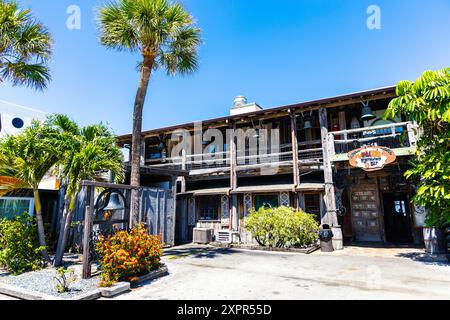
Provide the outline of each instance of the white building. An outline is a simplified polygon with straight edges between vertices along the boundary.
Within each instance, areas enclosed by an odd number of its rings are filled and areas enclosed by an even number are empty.
[[[30,125],[33,119],[39,120],[43,120],[46,115],[44,112],[12,103],[6,101],[0,100],[0,137],[6,134],[10,134],[14,135],[24,128]]]
[[[37,120],[42,121],[46,118],[46,113],[41,111],[11,103],[6,101],[0,100],[0,138],[7,134],[14,135],[18,133],[31,124],[32,120]],[[33,213],[34,209],[34,199],[24,191],[20,193],[17,197],[12,196],[6,197],[0,197],[0,217],[10,216],[14,216],[23,212]],[[48,174],[42,181],[38,188],[41,190],[55,190],[59,189],[59,180],[54,176]],[[7,177],[0,177],[0,188],[3,180],[7,180]]]

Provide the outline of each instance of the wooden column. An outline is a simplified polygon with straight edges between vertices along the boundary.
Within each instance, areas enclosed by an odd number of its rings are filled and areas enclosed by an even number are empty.
[[[182,170],[186,170],[186,151],[184,147],[182,150],[182,157],[181,168]],[[184,193],[186,192],[186,179],[183,175],[183,177],[181,177],[181,192]]]
[[[140,165],[143,166],[145,165],[145,158],[146,146],[145,139],[142,139],[141,142],[141,152],[140,161]]]
[[[298,143],[297,130],[297,126],[296,115],[291,109],[289,110],[290,116],[291,137],[292,151],[293,174],[294,188],[300,186],[300,176],[298,162]],[[301,209],[300,208],[300,203],[299,194],[294,190],[295,194],[295,205],[297,210]]]
[[[325,214],[322,219],[322,223],[327,224],[334,226],[338,225],[336,209],[335,189],[333,183],[333,176],[331,163],[330,158],[331,153],[334,148],[334,145],[331,149],[330,142],[328,136],[328,129],[327,110],[324,108],[319,108],[319,118],[321,130],[321,137],[323,153],[324,180],[325,184],[325,193],[324,197],[325,207]]]
[[[237,187],[237,175],[236,170],[237,160],[236,139],[235,134],[236,128],[236,124],[234,123],[230,125],[230,128],[229,146],[230,158],[230,189],[234,191]],[[233,229],[237,230],[238,226],[237,227],[238,222],[237,209],[238,204],[237,203],[237,195],[233,194],[230,198],[231,202],[230,208],[229,227],[230,230]]]
[[[92,231],[93,223],[94,204],[95,190],[95,186],[87,186],[88,200],[88,204],[85,209],[84,225],[83,244],[83,263],[82,278],[87,279],[91,277],[91,272],[90,249],[90,240]]]
[[[173,212],[172,231],[172,243],[169,245],[174,246],[175,246],[176,230],[176,223],[177,217],[176,219],[177,207],[177,180],[178,180],[176,176],[173,176],[171,179],[173,198]]]

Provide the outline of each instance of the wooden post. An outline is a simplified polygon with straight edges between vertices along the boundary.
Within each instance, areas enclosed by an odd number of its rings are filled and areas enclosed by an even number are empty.
[[[233,123],[229,125],[231,129],[230,132],[230,142],[229,140],[230,148],[230,188],[231,190],[235,190],[237,187],[237,179],[236,166],[237,162],[236,147],[236,139],[235,135],[236,125],[237,124]],[[234,217],[237,217],[237,195],[232,195],[230,201],[231,199],[229,222],[229,229],[237,228],[237,224]]]
[[[290,115],[291,138],[292,150],[293,175],[294,187],[295,188],[297,188],[300,184],[300,176],[298,162],[298,148],[297,125],[296,116],[294,112],[290,109],[289,111]],[[295,190],[295,200],[296,198],[295,205],[297,210],[301,209],[300,208],[300,202],[299,195]]]
[[[91,272],[90,249],[90,241],[93,223],[94,202],[95,192],[95,186],[88,186],[88,204],[85,209],[84,225],[83,248],[83,265],[82,278],[87,279],[91,277]]]
[[[325,186],[325,193],[324,197],[325,207],[325,215],[322,220],[322,222],[331,225],[329,226],[334,226],[338,225],[336,209],[335,188],[334,190],[332,168],[330,158],[331,148],[329,144],[328,130],[327,111],[325,108],[319,108],[319,118],[321,129],[321,137],[323,153],[324,178]]]
[[[145,154],[146,150],[146,146],[145,139],[142,139],[141,142],[141,149],[140,164],[141,166],[145,166],[145,159],[146,155]]]
[[[178,177],[174,176],[171,181],[172,181],[172,185],[173,201],[173,212],[172,231],[172,241],[171,246],[175,246],[175,239],[176,225],[177,201],[177,178]]]
[[[182,150],[182,157],[181,168],[182,170],[186,170],[186,151],[184,147]],[[181,192],[184,193],[186,192],[186,179],[183,175],[183,177],[181,177]]]

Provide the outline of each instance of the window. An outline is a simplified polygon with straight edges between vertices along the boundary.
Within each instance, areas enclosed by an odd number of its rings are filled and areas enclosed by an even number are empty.
[[[0,218],[6,218],[10,219],[15,217],[21,215],[26,212],[32,215],[34,212],[34,199],[32,198],[8,197],[0,198]]]
[[[314,214],[316,217],[316,221],[320,221],[321,216],[320,209],[320,203],[321,199],[320,194],[305,194],[304,197],[304,211],[307,213]]]
[[[198,208],[198,219],[201,220],[219,220],[220,208],[220,196],[201,196],[203,197],[198,197],[196,198],[198,205],[197,210]]]
[[[255,210],[259,210],[261,207],[268,208],[275,208],[279,206],[279,195],[277,194],[265,194],[261,195],[255,195],[254,199],[255,209]]]
[[[13,127],[14,127],[18,129],[22,128],[24,125],[24,121],[20,118],[17,117],[12,119],[12,123]]]

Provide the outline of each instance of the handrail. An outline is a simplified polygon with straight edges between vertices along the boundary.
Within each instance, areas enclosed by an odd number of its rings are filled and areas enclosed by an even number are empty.
[[[373,130],[384,129],[388,128],[405,126],[412,123],[411,121],[407,121],[407,122],[394,123],[383,125],[359,128],[342,130],[338,131],[330,131],[329,134],[332,135],[339,135],[355,133],[359,132],[363,132]]]

